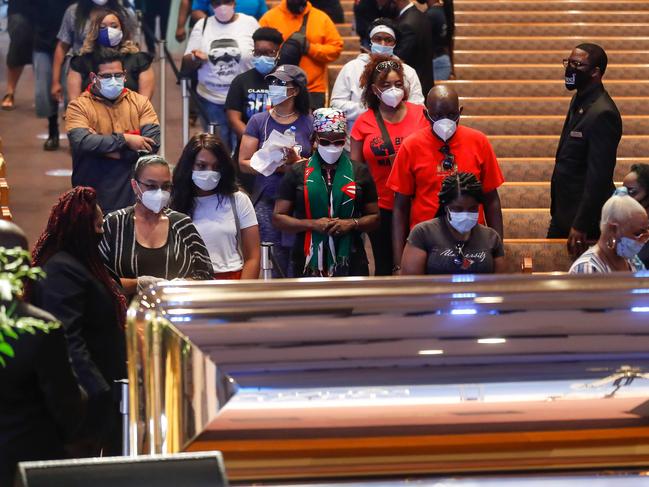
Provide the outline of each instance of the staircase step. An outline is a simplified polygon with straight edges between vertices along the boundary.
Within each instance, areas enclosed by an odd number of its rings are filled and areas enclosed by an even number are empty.
[[[451,86],[463,97],[532,97],[536,96],[547,97],[557,97],[569,95],[562,78],[553,80],[455,80],[440,82]],[[605,80],[604,84],[608,92],[613,98],[625,96],[634,97],[649,97],[649,80]]]
[[[336,27],[340,35],[344,37],[347,36],[353,36],[357,35],[352,31],[352,23],[348,22],[341,24],[336,24]]]
[[[645,11],[621,10],[610,10],[588,11],[577,10],[541,11],[518,11],[514,10],[484,11],[460,11],[455,13],[456,23],[497,23],[501,22],[524,23],[574,23],[613,22],[626,23],[649,22],[649,10]]]
[[[512,115],[559,115],[565,117],[571,100],[570,96],[561,96],[557,97],[460,97],[460,103],[463,107],[463,115],[475,116],[480,115],[491,115],[501,113]],[[615,102],[623,116],[649,114],[649,98],[643,97],[615,97]]]
[[[567,252],[566,241],[562,239],[513,239],[505,238],[504,243],[507,272],[521,272],[521,265],[524,257],[532,257],[533,261],[533,272],[567,272],[573,260]]]
[[[459,64],[550,64],[556,65],[569,55],[569,50],[529,50],[525,51],[515,50],[456,50],[454,54],[454,63]],[[607,50],[608,60],[610,64],[649,64],[649,50]],[[350,51],[343,54],[336,63],[345,63],[342,60],[347,53],[354,55],[346,59],[350,59],[356,56],[357,52]],[[649,39],[647,44],[649,48]]]
[[[505,182],[498,190],[501,202],[502,208],[550,208],[550,182],[524,182],[526,183],[515,182],[511,183]]]
[[[577,23],[573,24],[559,23],[503,23],[456,23],[456,35],[462,36],[560,36],[569,34],[575,36],[618,36],[622,32],[629,36],[642,36],[649,32],[649,23]],[[347,24],[338,25],[341,35],[349,35],[343,33],[343,29]],[[346,28],[345,32],[350,31]]]
[[[559,58],[556,63],[548,64],[455,64],[455,71],[458,79],[501,80],[516,80],[520,79],[533,80],[564,79],[565,70]],[[649,65],[637,64],[609,64],[606,70],[605,77],[606,82],[610,79],[621,80],[649,79]]]
[[[598,35],[594,33],[579,36],[571,29],[567,29],[564,35],[559,34],[558,36],[525,34],[518,36],[514,36],[508,33],[504,35],[483,35],[479,36],[475,34],[468,36],[459,35],[455,37],[455,50],[560,50],[569,52],[580,43],[591,42],[601,45],[606,51],[613,50],[646,50],[649,45],[649,37],[644,36],[647,32],[637,36],[620,36],[621,31],[608,36]],[[567,56],[563,54],[562,58]]]
[[[550,181],[555,162],[554,157],[539,158],[525,157],[517,158],[499,158],[498,160],[500,167],[507,182],[529,182]],[[634,157],[628,158],[618,157],[615,169],[614,176],[614,181],[622,181],[624,177],[630,172],[630,167],[634,164],[640,163],[649,164],[649,158]]]
[[[555,157],[557,146],[559,139],[559,135],[487,135],[494,149],[498,158],[521,157]],[[617,157],[645,157],[649,152],[649,136],[645,135],[624,135],[618,147]]]
[[[355,52],[357,55],[360,51],[360,41],[357,35],[352,36],[343,36],[343,50],[346,51]]]
[[[504,208],[502,212],[503,218],[503,226],[505,230],[505,234],[508,239],[540,239],[546,237],[550,219],[550,208],[526,208],[520,209]]]
[[[587,11],[610,10],[612,6],[620,10],[638,10],[640,11],[649,10],[649,4],[644,0],[620,0],[614,2],[610,0],[496,0],[486,1],[484,0],[455,0],[454,5],[456,12],[475,11],[485,12],[490,11],[543,11],[574,10]]]
[[[556,135],[561,133],[565,119],[565,115],[494,115],[472,116],[463,115],[461,120],[463,124],[491,135]],[[643,135],[649,133],[649,115],[623,116],[624,135]]]

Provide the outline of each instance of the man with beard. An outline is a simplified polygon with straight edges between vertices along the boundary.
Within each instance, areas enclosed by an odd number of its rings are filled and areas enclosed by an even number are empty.
[[[313,7],[308,0],[282,0],[280,4],[270,10],[261,18],[259,23],[263,27],[272,27],[278,30],[286,40],[279,53],[278,64],[297,64],[306,72],[312,110],[325,106],[325,96],[327,85],[327,64],[337,60],[343,48],[343,41],[330,17],[323,11]]]
[[[622,120],[617,107],[601,83],[607,66],[607,55],[599,45],[585,43],[577,46],[563,63],[565,67],[565,85],[568,90],[575,90],[566,118],[557,150],[554,169],[551,182],[551,221],[548,231],[548,238],[568,238],[568,250],[575,257],[587,249],[587,241],[597,239],[599,235],[599,223],[602,206],[614,190],[613,175],[616,162],[617,149],[622,133]]]

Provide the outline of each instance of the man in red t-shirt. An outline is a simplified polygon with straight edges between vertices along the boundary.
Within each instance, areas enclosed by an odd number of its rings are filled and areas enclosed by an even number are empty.
[[[432,88],[428,94],[426,102],[427,111],[426,115],[431,125],[415,132],[403,142],[395,160],[386,186],[395,192],[392,231],[394,262],[399,264],[409,230],[416,224],[436,217],[439,205],[438,195],[443,179],[454,172],[472,172],[482,182],[484,194],[484,213],[481,208],[480,223],[486,223],[503,237],[503,227],[500,200],[497,189],[504,181],[494,152],[486,136],[478,131],[458,124],[462,109],[456,92],[448,86],[440,85]],[[395,265],[395,272],[400,271],[400,266]]]

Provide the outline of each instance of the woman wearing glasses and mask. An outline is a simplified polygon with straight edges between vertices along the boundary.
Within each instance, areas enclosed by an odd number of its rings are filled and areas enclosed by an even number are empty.
[[[649,239],[649,221],[646,211],[641,204],[632,197],[626,187],[621,187],[607,200],[602,209],[600,223],[601,234],[596,244],[584,252],[572,265],[569,272],[574,274],[587,273],[606,273],[619,271],[634,272],[646,269],[638,255]]]
[[[311,277],[369,276],[369,268],[361,237],[361,233],[374,231],[379,226],[379,215],[376,188],[366,165],[351,161],[343,151],[347,134],[344,112],[329,108],[315,110],[313,126],[317,150],[309,160],[295,164],[288,169],[279,187],[273,218],[274,224],[283,231],[298,234],[291,255],[291,262],[296,276]]]
[[[478,223],[479,207],[483,200],[482,185],[473,173],[461,172],[449,176],[444,179],[439,194],[439,210],[436,218],[417,224],[410,233],[401,260],[401,275],[501,273],[505,271],[504,244],[496,231]]]
[[[623,184],[630,196],[640,203],[649,216],[649,164],[638,163],[631,166],[630,171],[623,179]],[[638,254],[638,256],[645,266],[645,268],[649,268],[649,244],[646,244]]]
[[[395,157],[404,139],[413,132],[428,125],[423,113],[423,107],[408,102],[408,88],[404,76],[404,67],[401,62],[382,55],[373,56],[361,74],[360,85],[363,89],[362,101],[369,109],[358,118],[351,132],[351,156],[354,161],[366,163],[369,168],[377,189],[381,220],[380,229],[369,234],[375,262],[375,275],[391,275],[393,267],[391,232],[394,192],[385,186]]]
[[[313,129],[313,119],[310,113],[309,97],[305,72],[297,66],[286,64],[278,67],[265,78],[269,81],[269,96],[273,106],[269,111],[253,115],[247,125],[239,148],[239,164],[242,172],[256,175],[252,199],[259,224],[261,242],[270,242],[274,244],[273,251],[281,271],[274,269],[273,277],[290,276],[290,270],[288,265],[290,250],[294,242],[294,235],[284,234],[271,223],[278,187],[286,168],[303,159],[311,156],[311,140]],[[251,167],[251,158],[262,146],[274,131],[295,137],[295,145],[277,153],[278,161],[272,161],[283,164],[273,174],[264,176]]]
[[[212,266],[209,254],[202,239],[188,216],[166,208],[172,191],[171,173],[168,163],[162,157],[153,155],[140,158],[136,165],[131,185],[136,197],[135,205],[113,212],[106,216],[104,224],[104,232],[100,244],[100,251],[108,268],[120,280],[126,294],[130,295],[159,280],[184,279],[208,280],[212,278]]]

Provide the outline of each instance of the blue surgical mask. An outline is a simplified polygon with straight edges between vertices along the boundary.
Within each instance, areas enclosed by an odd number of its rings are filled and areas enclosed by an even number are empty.
[[[98,34],[97,41],[101,46],[108,47],[115,47],[119,45],[123,37],[123,33],[121,29],[110,27],[105,27],[100,29]]]
[[[448,210],[448,220],[451,226],[457,231],[461,234],[467,233],[477,224],[478,220],[478,212],[455,212]]]
[[[371,44],[371,53],[374,54],[378,54],[392,56],[394,50],[394,46],[390,46],[372,43]]]
[[[287,91],[289,89],[285,86],[275,85],[269,85],[269,96],[271,100],[273,106],[277,106],[284,101],[289,98]]]
[[[124,89],[124,78],[120,79],[116,79],[115,77],[112,77],[108,79],[99,79],[100,87],[99,91],[101,95],[107,99],[112,100],[116,99],[120,95]]]
[[[253,66],[260,74],[265,75],[269,74],[275,66],[275,58],[270,56],[254,56],[252,59]]]
[[[625,259],[629,260],[634,258],[641,250],[645,244],[636,240],[626,237],[621,237],[618,241],[616,247],[616,251],[617,255]]]

